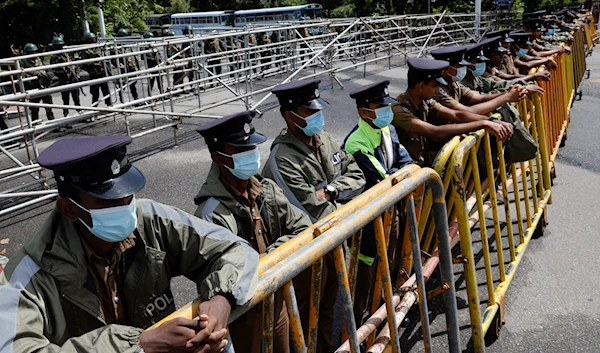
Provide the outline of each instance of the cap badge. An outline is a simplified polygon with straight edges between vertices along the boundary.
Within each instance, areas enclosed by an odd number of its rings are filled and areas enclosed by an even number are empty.
[[[244,126],[244,132],[247,134],[249,134],[251,130],[250,125],[247,123],[245,123]]]
[[[318,89],[317,90],[316,88],[314,93],[316,98],[320,98],[320,93]]]
[[[385,95],[389,95],[389,92],[387,87],[385,88],[384,89],[384,93]]]
[[[111,170],[113,174],[113,175],[117,175],[120,171],[120,165],[118,161],[114,159],[111,165]]]

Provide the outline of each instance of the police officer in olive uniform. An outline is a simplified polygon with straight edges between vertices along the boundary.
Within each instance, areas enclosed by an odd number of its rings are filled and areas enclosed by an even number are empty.
[[[26,90],[49,88],[56,79],[56,78],[52,71],[39,70],[32,72],[23,74],[22,78],[33,77],[37,77],[37,79],[32,81],[26,81],[24,85]],[[38,57],[31,58],[20,60],[21,68],[29,68],[43,66],[42,60]],[[35,54],[37,53],[38,49],[36,45],[32,43],[27,43],[24,47],[24,51],[26,55]],[[38,103],[41,101],[46,104],[51,104],[53,103],[51,95],[30,99],[30,102],[34,103]],[[39,107],[31,107],[30,109],[32,116],[32,121],[35,121],[39,119]],[[45,108],[47,120],[54,120],[54,115],[51,108]]]
[[[60,86],[78,82],[77,74],[75,66],[71,66],[61,67],[54,70],[55,75],[58,77]],[[69,105],[71,96],[75,105],[80,106],[79,89],[73,89],[73,90],[61,92],[62,100],[64,105]],[[60,53],[52,56],[50,60],[50,64],[55,64],[69,62],[73,61],[69,53]],[[55,36],[52,42],[54,51],[62,49],[65,43],[62,36]],[[68,109],[63,109],[63,116],[68,116]]]
[[[496,80],[484,77],[485,72],[489,58],[484,55],[484,46],[490,48],[495,46],[494,50],[504,52],[506,49],[501,46],[498,37],[494,38],[489,38],[482,41],[478,44],[471,46],[465,53],[465,60],[469,61],[470,65],[467,74],[461,83],[469,89],[491,96],[496,95],[506,99],[493,109],[483,113],[485,114],[506,103],[517,102],[524,98],[527,93],[526,89],[522,86],[511,81],[503,80]]]
[[[279,185],[290,202],[301,210],[314,222],[335,211],[341,203],[345,203],[361,193],[365,186],[364,175],[352,156],[339,148],[331,135],[323,131],[324,117],[322,110],[329,105],[320,98],[318,87],[320,80],[300,80],[279,85],[272,90],[279,100],[281,113],[287,126],[273,142],[269,159],[263,170],[263,175],[273,180]],[[325,258],[323,269],[319,328],[317,352],[333,352],[332,332],[333,324],[333,310],[336,301],[338,285],[332,256],[328,254]],[[301,305],[300,312],[304,332],[307,332],[309,312],[309,305]],[[309,275],[297,280],[304,281],[306,287],[310,287],[311,280]],[[309,303],[305,298],[299,298],[304,303]]]
[[[496,48],[491,49],[486,51],[486,47],[484,47],[484,54],[490,59],[487,63],[485,72],[483,77],[490,77],[493,79],[498,81],[503,80],[524,81],[524,82],[541,79],[548,80],[551,75],[547,70],[526,75],[520,74],[518,69],[514,65],[513,57],[510,49],[511,43],[515,42],[509,35],[510,29],[488,32],[485,37],[486,39],[500,37],[500,45]],[[499,49],[500,46],[507,50],[503,51]]]
[[[247,243],[227,230],[168,206],[146,199],[136,199],[134,195],[146,185],[144,175],[130,163],[125,148],[133,140],[127,136],[103,136],[58,140],[39,155],[38,164],[54,172],[59,194],[56,206],[44,223],[27,241],[11,260],[0,276],[0,345],[11,352],[53,351],[156,352],[194,351],[206,343],[213,344],[212,352],[217,352],[227,344],[225,327],[232,309],[249,301],[256,289],[258,255]],[[185,276],[195,281],[201,298],[199,321],[180,318],[171,320],[152,330],[143,331],[176,310],[170,280],[176,276]]]
[[[158,55],[156,51],[152,51],[151,53],[146,54],[146,60],[147,68],[153,68],[158,66]],[[154,86],[155,80],[156,82],[156,77],[151,77],[149,80],[148,90],[148,94],[152,96],[152,90]],[[143,35],[143,39],[154,39],[154,34],[150,31],[146,31]],[[162,92],[162,81],[159,76],[158,82],[158,86],[160,91]],[[158,73],[153,73],[154,76]],[[149,47],[145,49],[150,49]]]
[[[508,102],[517,101],[519,97],[519,88],[514,88],[507,94],[501,93],[489,94],[483,95],[461,84],[464,79],[475,71],[480,77],[485,70],[485,62],[483,67],[478,65],[476,69],[472,63],[464,58],[467,48],[460,46],[453,46],[439,48],[431,51],[431,54],[435,59],[448,61],[450,65],[442,72],[442,78],[449,84],[440,86],[433,99],[448,108],[458,110],[465,111],[477,114],[486,114],[494,110],[500,106]],[[447,123],[447,121],[443,121],[439,123]]]
[[[559,46],[552,48],[550,47],[548,48],[538,43],[538,39],[541,38],[542,34],[544,20],[541,18],[528,18],[524,23],[524,30],[532,35],[531,42],[532,40],[532,48],[529,53],[534,56],[541,57],[545,57],[550,56],[556,54],[561,54],[570,52],[570,48],[563,46]]]
[[[536,57],[529,55],[531,44],[532,46],[531,38],[531,34],[526,32],[511,32],[510,37],[514,40],[511,46],[511,53],[514,55],[513,60],[515,66],[521,74],[527,74],[530,69],[545,65],[550,68],[553,69],[557,67],[556,61],[550,57]]]
[[[348,153],[352,155],[363,172],[367,189],[375,185],[404,166],[412,163],[412,159],[406,150],[400,143],[394,127],[390,125],[393,119],[393,113],[391,105],[397,102],[388,95],[389,80],[363,85],[351,93],[350,97],[355,99],[359,116],[358,124],[346,138],[342,147]],[[365,310],[368,306],[368,300],[375,276],[375,262],[377,251],[373,222],[362,229],[362,238],[359,259],[357,278],[354,300],[354,313],[356,324],[360,327]]]
[[[82,64],[82,68],[88,73],[91,80],[107,77],[106,76],[103,60],[98,60],[90,63]],[[92,96],[92,104],[98,102],[100,90],[102,91],[103,96],[107,96],[104,101],[107,106],[111,106],[112,104],[109,87],[107,82],[102,82],[102,83],[90,85],[90,93]],[[91,48],[81,52],[81,58],[84,59],[101,58],[103,55],[100,48]],[[84,36],[87,43],[96,43],[97,39],[95,33],[89,32]]]
[[[421,166],[432,166],[435,157],[443,144],[454,136],[484,128],[502,140],[507,140],[512,135],[512,127],[490,120],[485,116],[447,108],[432,99],[441,85],[448,85],[442,77],[443,72],[450,64],[446,61],[422,58],[408,58],[408,89],[396,98],[398,102],[392,108],[394,113],[393,124],[399,134],[400,142],[408,151],[413,160]],[[454,122],[454,124],[435,125],[430,122],[444,120]]]
[[[299,234],[311,225],[310,219],[288,201],[283,192],[274,182],[257,174],[260,167],[260,156],[257,145],[267,141],[264,136],[255,132],[251,119],[257,114],[251,110],[227,116],[203,125],[196,130],[205,138],[213,162],[208,176],[194,200],[197,205],[196,216],[227,229],[246,241],[263,256],[281,244]],[[259,304],[230,325],[230,332],[236,353],[250,352],[261,352],[262,334],[262,305]],[[289,352],[289,327],[288,318],[281,291],[277,291],[275,298],[274,352]],[[295,287],[296,293],[311,289],[309,288]]]
[[[139,63],[137,57],[132,55],[124,58],[114,59],[113,61],[113,65],[118,66],[121,74],[130,73],[138,71]],[[125,84],[130,91],[132,96],[134,100],[138,99],[137,85],[137,81],[132,76],[128,79],[120,79],[116,82],[123,88]],[[116,33],[116,37],[121,38],[129,36],[129,32],[124,28],[120,28]],[[123,90],[119,90],[119,95],[121,103],[124,103]],[[126,49],[125,48],[126,52],[131,52],[131,49]],[[116,52],[111,52],[112,54],[116,54]]]

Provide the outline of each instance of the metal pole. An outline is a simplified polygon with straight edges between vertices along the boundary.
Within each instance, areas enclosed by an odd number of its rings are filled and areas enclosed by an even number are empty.
[[[477,40],[479,40],[480,36],[481,16],[481,0],[475,0],[475,24],[474,33]]]
[[[98,9],[98,23],[100,31],[100,37],[102,38],[106,38],[106,33],[105,22],[103,13],[102,4],[99,4]]]

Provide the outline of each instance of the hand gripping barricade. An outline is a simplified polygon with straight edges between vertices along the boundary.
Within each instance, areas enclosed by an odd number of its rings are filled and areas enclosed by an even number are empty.
[[[318,299],[311,299],[311,312],[308,333],[302,332],[292,279],[308,268],[313,267],[312,298],[318,298],[322,261],[328,253],[333,253],[342,303],[346,341],[336,352],[360,352],[359,344],[376,333],[377,326],[387,321],[388,325],[379,334],[389,336],[382,347],[399,353],[399,324],[415,301],[419,303],[425,349],[426,353],[432,351],[425,286],[425,281],[437,266],[441,265],[441,279],[445,286],[446,319],[448,330],[448,346],[450,352],[460,352],[453,276],[443,186],[438,174],[430,168],[420,168],[412,164],[392,175],[335,212],[312,226],[304,232],[261,259],[259,266],[259,282],[256,294],[245,307],[236,309],[229,320],[234,320],[252,307],[263,302],[263,322],[264,352],[273,352],[273,303],[275,291],[283,287],[287,310],[290,318],[290,340],[297,352],[316,352],[316,333],[318,326]],[[352,293],[356,284],[348,274],[343,247],[347,240],[352,237],[354,243],[360,242],[360,230],[374,220],[377,245],[378,279],[375,285],[379,290],[373,291],[378,306],[362,327],[357,328],[354,319],[352,299]],[[388,243],[393,236],[390,232],[392,211],[401,200],[406,204],[411,250],[414,255],[414,274],[397,292],[393,291],[387,254]],[[429,259],[427,269],[422,266],[418,236],[418,222],[414,199],[414,191],[422,189],[426,182],[433,194],[432,215],[435,222],[439,245],[434,262]],[[151,329],[177,316],[192,318],[196,316],[198,300],[185,306],[155,325]],[[351,256],[350,272],[356,271],[358,256]]]

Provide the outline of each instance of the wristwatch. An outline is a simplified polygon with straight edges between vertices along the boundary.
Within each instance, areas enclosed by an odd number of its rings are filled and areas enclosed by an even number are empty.
[[[325,194],[329,195],[331,201],[337,199],[338,195],[338,192],[335,186],[331,185],[328,185],[324,187],[324,190]]]

